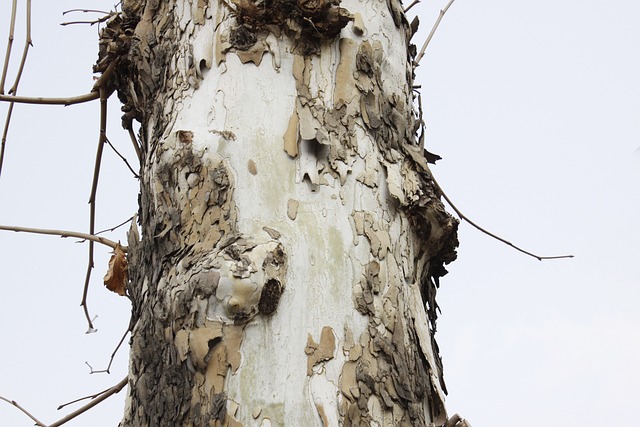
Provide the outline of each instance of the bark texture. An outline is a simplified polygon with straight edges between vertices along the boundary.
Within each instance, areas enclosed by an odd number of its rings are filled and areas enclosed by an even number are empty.
[[[398,1],[252,0],[128,0],[103,33],[97,71],[115,64],[114,85],[123,104],[125,126],[134,119],[141,122],[142,164],[139,224],[129,232],[129,290],[134,306],[128,400],[122,426],[305,425],[445,425],[443,370],[434,336],[436,325],[436,287],[446,264],[455,259],[457,222],[444,211],[417,134],[421,124],[413,109],[411,31]]]

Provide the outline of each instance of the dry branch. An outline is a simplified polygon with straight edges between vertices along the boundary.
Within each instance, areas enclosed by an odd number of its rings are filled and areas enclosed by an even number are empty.
[[[48,427],[58,427],[64,424],[102,402],[112,395],[116,394],[123,389],[126,385],[128,381],[128,377],[123,378],[119,383],[95,396],[91,402],[66,416],[63,418],[47,426]]]
[[[15,95],[17,92],[17,88],[23,72],[27,57],[29,49],[32,45],[31,32],[31,0],[27,0],[26,5],[26,32],[25,43],[22,56],[20,62],[14,83],[12,87],[9,91],[9,93]]]
[[[139,179],[140,177],[133,169],[132,167],[127,160],[115,147],[110,141],[109,139],[105,137],[106,142],[112,149],[115,153],[125,164],[132,174],[133,174],[134,178]]]
[[[17,93],[19,84],[24,68],[29,49],[32,45],[31,32],[31,0],[27,0],[26,7],[26,35],[24,48],[14,83],[9,91],[14,97]],[[6,117],[0,145],[0,175],[1,175],[4,158],[7,136],[13,111],[14,103],[11,102],[8,109]],[[7,59],[3,73],[3,80],[0,86],[4,90],[4,80],[7,71],[9,54],[10,47],[8,45]],[[10,38],[12,39],[13,33]],[[12,27],[14,23],[12,22]]]
[[[573,258],[575,255],[546,256],[540,256],[525,250],[498,236],[481,227],[471,220],[460,211],[452,202],[435,179],[435,177],[431,173],[432,180],[439,190],[443,197],[460,218],[468,223],[478,230],[503,243],[523,253],[541,261],[544,260],[556,259]]]
[[[440,23],[445,14],[448,10],[455,0],[450,0],[448,4],[440,12],[439,16],[434,25],[430,33],[422,47],[418,55],[415,60],[415,66],[417,66],[424,55],[425,51]]]
[[[73,237],[103,244],[111,248],[115,249],[118,243],[106,238],[95,235],[78,232],[63,230],[31,228],[24,227],[0,225],[0,230],[19,232],[23,232],[47,235],[55,235],[64,238]],[[126,246],[121,248],[126,251]]]
[[[12,5],[12,10],[11,15],[9,35],[7,45],[4,64],[3,66],[2,75],[0,78],[0,95],[4,94],[4,86],[8,70],[9,63],[11,51],[12,46],[14,38],[16,16],[17,4],[17,0],[13,0]]]
[[[97,232],[94,234],[97,236],[106,232],[112,232],[116,230],[118,228],[134,220],[135,216],[133,216],[117,225],[110,228],[105,229]]]
[[[34,421],[36,426],[43,427],[47,427],[47,426],[36,418],[30,413],[15,401],[7,399],[1,396],[0,395],[0,400],[2,400],[10,404],[18,409]]]
[[[88,20],[82,21],[76,21],[64,22],[59,25],[64,26],[78,24],[87,24],[92,25],[104,22],[113,16],[117,12],[110,12],[92,9],[69,9],[71,10],[64,11],[63,15],[74,12],[91,13],[99,13],[105,15],[101,17],[94,20],[86,21]]]
[[[0,94],[0,101],[15,103],[37,104],[44,105],[63,105],[65,106],[82,103],[99,99],[100,96],[99,91],[92,91],[92,92],[79,96],[62,98],[58,97],[54,98],[36,97],[8,96]]]
[[[411,8],[420,3],[420,0],[414,0],[413,2],[406,7],[403,11],[405,13],[407,13]]]
[[[75,12],[90,13],[94,13],[109,14],[109,12],[100,10],[92,9],[83,9],[78,8],[74,9],[70,9],[63,12],[62,15],[66,15],[66,14]]]
[[[127,124],[126,128],[137,156],[140,163],[142,163],[142,154],[141,149],[133,130],[133,125],[131,119]]]
[[[92,408],[108,398],[122,390],[126,385],[128,381],[128,376],[127,376],[117,384],[103,391],[91,396],[85,397],[93,400],[84,406],[53,423],[48,425],[43,423],[36,418],[23,408],[16,402],[12,400],[8,400],[0,395],[0,399],[16,407],[35,422],[38,427],[58,427],[64,424]]]
[[[90,374],[101,373],[105,373],[110,374],[110,369],[112,365],[116,355],[123,343],[127,335],[131,331],[131,327],[129,326],[123,335],[110,357],[108,365],[106,369],[98,370],[94,370],[92,366],[87,362],[84,363],[91,369]],[[66,406],[68,404],[64,404],[63,406]],[[61,405],[58,409],[62,407]],[[74,402],[69,402],[72,403]]]
[[[103,151],[106,140],[107,108],[107,100],[108,96],[103,85],[99,86],[100,100],[100,119],[98,144],[95,161],[91,192],[89,200],[90,210],[90,221],[89,234],[95,235],[95,203]],[[89,241],[89,249],[87,269],[85,279],[81,304],[82,305],[89,328],[88,333],[95,331],[88,309],[87,302],[88,289],[92,270],[94,266],[93,258],[94,250],[93,241]],[[114,63],[111,63],[108,69],[102,77],[105,76]]]

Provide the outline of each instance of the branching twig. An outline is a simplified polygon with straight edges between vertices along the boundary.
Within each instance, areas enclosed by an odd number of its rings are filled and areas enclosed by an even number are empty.
[[[71,403],[90,398],[92,401],[84,406],[53,423],[48,425],[43,423],[36,418],[23,408],[16,402],[12,400],[8,400],[0,395],[0,399],[16,407],[35,422],[38,427],[58,427],[64,424],[87,411],[113,395],[121,391],[127,384],[128,380],[128,375],[125,378],[115,385],[103,391],[87,397],[70,402]],[[67,405],[60,405],[59,409]]]
[[[92,397],[92,401],[86,405],[73,412],[61,419],[51,424],[46,427],[58,427],[78,416],[105,400],[112,395],[116,394],[120,391],[126,386],[128,381],[128,377],[126,377],[117,384],[110,388]]]
[[[63,230],[31,228],[24,227],[0,225],[0,230],[30,233],[48,235],[53,235],[65,238],[73,237],[100,243],[113,249],[115,249],[118,243],[106,238],[95,235],[78,232]],[[127,248],[123,246],[120,247],[126,252]]]
[[[104,16],[95,20],[91,21],[80,21],[64,22],[59,25],[65,26],[75,24],[88,24],[93,25],[99,23],[105,22],[107,20],[117,12],[110,12],[98,10],[90,9],[69,9],[71,10],[63,11],[63,15],[74,12],[89,13],[99,13],[104,15]]]
[[[96,203],[95,203],[103,150],[106,139],[107,107],[107,96],[105,86],[99,86],[100,96],[100,110],[99,137],[93,176],[91,192],[89,200],[90,210],[90,215],[89,234],[94,235],[95,231],[95,213]],[[94,265],[93,258],[94,248],[93,241],[89,241],[89,249],[88,262],[81,304],[84,310],[86,319],[89,327],[88,332],[94,332],[94,328],[88,311],[87,300],[88,289],[92,270]]]
[[[26,5],[26,34],[25,43],[21,59],[13,86],[8,92],[14,96],[17,94],[18,87],[24,68],[29,49],[32,45],[31,32],[31,0],[27,0]],[[1,176],[5,151],[7,137],[13,110],[14,102],[10,102],[6,117],[0,145],[0,174]],[[5,75],[3,70],[3,79]]]
[[[18,409],[34,421],[36,426],[43,427],[47,427],[47,426],[36,418],[31,414],[15,401],[7,399],[1,396],[0,395],[0,400],[2,400],[10,404]]]
[[[31,32],[31,0],[27,0],[26,5],[26,29],[25,44],[23,50],[23,52],[14,83],[12,87],[9,91],[9,95],[10,94],[16,95],[18,85],[22,75],[26,61],[29,49],[32,45]]]
[[[432,173],[431,177],[434,183],[439,190],[443,197],[460,218],[468,223],[478,230],[503,243],[525,254],[535,258],[541,261],[544,260],[556,259],[573,258],[573,255],[549,256],[540,256],[527,251],[494,234],[481,227],[464,215],[452,202],[435,179]]]
[[[4,64],[3,67],[2,74],[0,78],[0,95],[4,94],[4,86],[6,79],[10,58],[11,50],[14,38],[16,16],[17,4],[17,0],[13,0],[12,5],[12,10],[11,15],[9,35],[7,45]]]
[[[109,374],[110,373],[110,369],[116,355],[125,339],[127,335],[130,331],[130,327],[129,326],[120,340],[112,354],[111,354],[109,363],[106,369],[100,370],[94,370],[92,366],[87,362],[84,363],[91,369],[90,374],[99,373],[105,373]]]
[[[86,399],[94,399],[104,393],[110,390],[111,387],[97,393],[79,398],[73,400],[60,405],[55,409],[60,410],[67,406],[68,406]],[[85,362],[85,364],[87,364],[88,365],[89,364]]]
[[[104,138],[106,142],[112,149],[123,161],[134,176],[137,179],[141,178],[139,176],[133,169],[125,157],[121,154],[118,151],[113,145],[107,137]]]
[[[443,17],[455,0],[450,0],[448,4],[440,12],[439,16],[434,25],[430,33],[422,47],[418,55],[415,60],[415,66],[417,66],[424,55],[424,53]]]
[[[99,99],[100,95],[98,90],[86,94],[74,97],[58,98],[33,97],[11,96],[0,94],[0,101],[15,103],[37,104],[44,105],[63,105],[65,106],[82,103]]]

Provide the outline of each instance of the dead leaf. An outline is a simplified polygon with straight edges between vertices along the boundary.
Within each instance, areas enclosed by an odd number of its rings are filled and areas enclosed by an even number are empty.
[[[111,291],[123,296],[125,296],[126,287],[128,282],[128,264],[125,253],[120,244],[117,244],[109,261],[108,270],[103,280],[106,287]]]

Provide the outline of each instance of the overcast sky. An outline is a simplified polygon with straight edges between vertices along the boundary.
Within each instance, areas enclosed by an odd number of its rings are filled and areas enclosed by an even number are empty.
[[[640,225],[640,179],[640,3],[628,0],[457,1],[450,8],[418,69],[428,130],[427,147],[444,158],[432,169],[443,189],[464,213],[484,227],[539,255],[575,254],[575,259],[539,262],[485,236],[465,223],[461,224],[459,259],[449,266],[450,274],[442,279],[438,300],[442,310],[437,336],[444,363],[450,413],[458,412],[476,427],[508,427],[629,425],[637,417],[640,377]],[[90,374],[86,361],[96,369],[104,368],[128,321],[129,302],[104,290],[100,280],[106,271],[108,251],[98,248],[89,306],[99,332],[88,336],[80,303],[86,260],[86,245],[52,237],[0,232],[0,318],[2,343],[0,353],[0,395],[16,400],[47,423],[61,417],[55,406],[116,384],[127,374],[127,347],[116,357],[111,374]],[[88,198],[98,133],[98,104],[60,107],[16,106],[0,186],[0,224],[83,230],[88,229]],[[91,66],[97,55],[95,26],[60,27],[62,10],[79,6],[78,1],[34,1],[33,47],[19,92],[24,95],[55,96],[85,94],[93,84]],[[113,153],[107,149],[98,198],[98,229],[111,227],[130,217],[136,210],[137,183]],[[121,419],[123,392],[68,426],[114,426]],[[119,129],[119,106],[112,102],[109,138],[130,160],[134,158],[127,135]],[[427,1],[410,11],[421,15],[421,30],[413,41],[423,41],[444,2]],[[0,401],[0,425],[32,425],[23,414]],[[6,40],[10,7],[6,1],[0,7],[0,40]],[[110,1],[84,2],[81,7],[110,8]],[[15,40],[13,59],[19,56],[24,38]],[[112,234],[112,239],[124,239],[124,229]],[[0,105],[2,119],[7,105]]]

